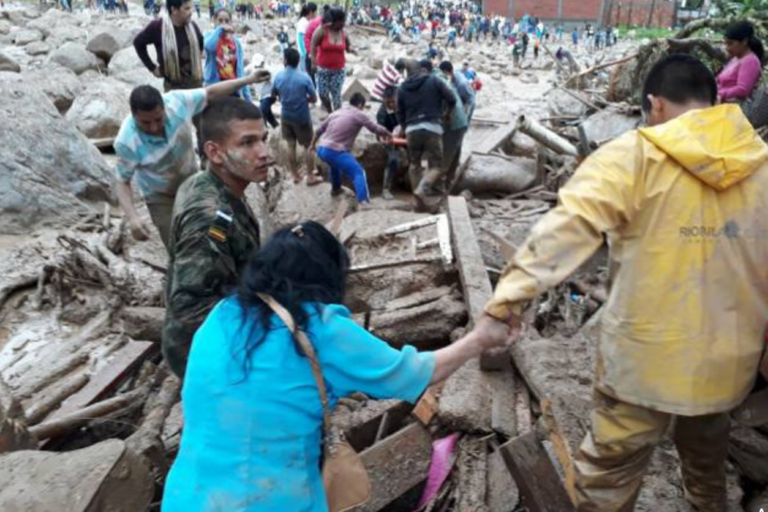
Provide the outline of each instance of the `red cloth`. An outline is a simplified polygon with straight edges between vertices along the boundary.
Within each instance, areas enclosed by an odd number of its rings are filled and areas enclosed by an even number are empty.
[[[216,63],[219,76],[221,81],[229,80],[237,78],[237,48],[234,40],[230,37],[220,37],[217,45],[216,54]]]
[[[325,30],[324,36],[317,50],[317,67],[332,70],[343,70],[345,66],[346,37],[343,31],[340,32],[342,41],[341,44],[334,44],[330,39],[330,30]]]
[[[313,34],[320,25],[322,21],[322,16],[317,16],[308,23],[304,36],[305,46],[307,53],[311,55],[311,42]]]

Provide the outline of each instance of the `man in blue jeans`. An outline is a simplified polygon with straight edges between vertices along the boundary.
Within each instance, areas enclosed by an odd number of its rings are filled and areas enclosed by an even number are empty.
[[[377,124],[363,112],[366,102],[365,97],[360,93],[355,93],[351,98],[349,104],[331,114],[322,124],[314,135],[310,149],[317,147],[317,156],[331,167],[330,175],[332,187],[332,195],[338,195],[342,193],[341,180],[343,174],[352,180],[359,205],[369,203],[370,199],[365,171],[359,163],[351,153],[356,138],[363,127],[389,141],[391,140],[391,133],[385,128]]]

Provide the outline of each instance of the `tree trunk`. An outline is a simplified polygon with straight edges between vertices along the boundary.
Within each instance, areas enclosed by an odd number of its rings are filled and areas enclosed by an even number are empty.
[[[658,0],[652,0],[648,16],[646,23],[646,28],[650,28],[652,24],[653,20],[653,15],[655,11],[656,7],[656,1]]]

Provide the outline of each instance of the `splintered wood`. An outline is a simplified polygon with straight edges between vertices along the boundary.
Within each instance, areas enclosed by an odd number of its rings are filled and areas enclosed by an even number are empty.
[[[548,454],[539,440],[534,430],[510,441],[500,449],[505,461],[519,488],[523,503],[531,512],[570,512],[575,510],[571,501],[560,482],[559,475]]]

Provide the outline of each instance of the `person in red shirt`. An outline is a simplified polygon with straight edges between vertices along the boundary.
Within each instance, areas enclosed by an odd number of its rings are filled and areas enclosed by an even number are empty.
[[[341,93],[345,77],[346,52],[354,53],[350,46],[350,41],[344,30],[346,14],[342,8],[332,7],[323,17],[323,24],[313,33],[311,47],[312,65],[316,72],[317,91],[323,105],[328,112],[338,110],[342,103]]]
[[[315,73],[312,62],[312,55],[311,50],[312,38],[316,30],[322,25],[323,19],[330,8],[331,7],[327,4],[323,6],[323,11],[322,15],[317,15],[310,20],[303,35],[304,39],[304,46],[307,52],[305,66],[307,71],[312,79],[314,85],[316,86]]]

